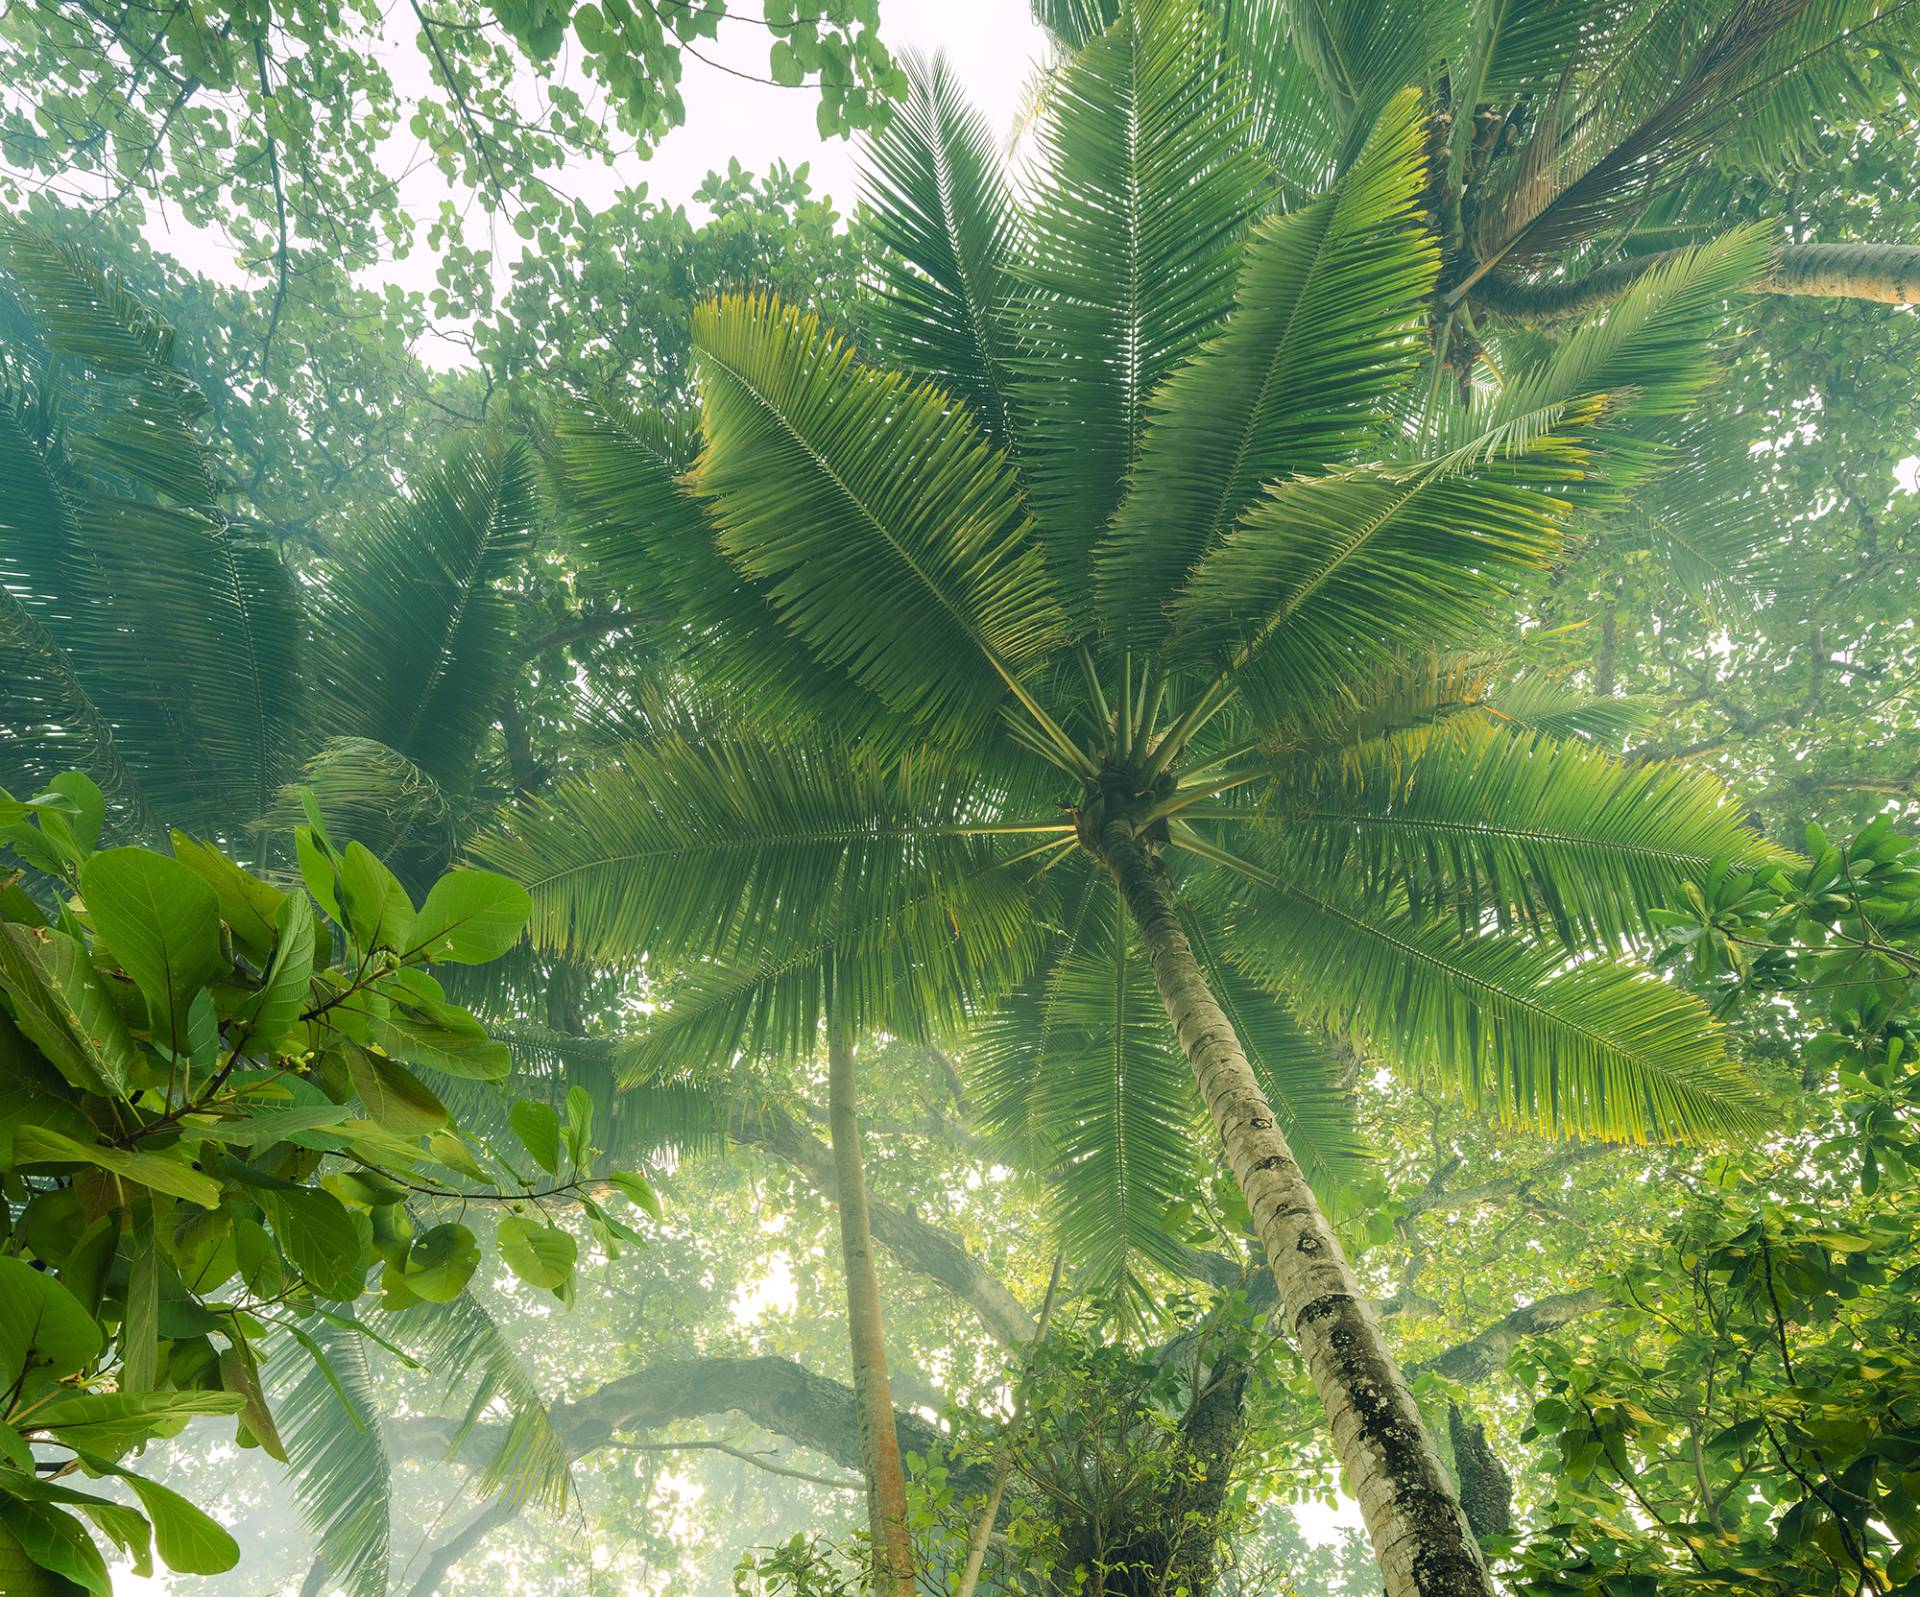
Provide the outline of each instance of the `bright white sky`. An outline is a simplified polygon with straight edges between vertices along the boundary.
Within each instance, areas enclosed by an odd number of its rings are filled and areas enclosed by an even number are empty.
[[[598,208],[619,189],[643,182],[658,201],[687,204],[709,170],[725,170],[734,157],[749,171],[763,172],[776,161],[807,165],[815,194],[829,195],[845,215],[857,194],[855,142],[845,139],[822,141],[816,127],[817,90],[810,84],[791,90],[748,79],[767,76],[769,36],[750,5],[741,19],[721,22],[718,39],[697,42],[701,59],[683,53],[681,89],[688,117],[646,161],[629,156],[610,168],[595,160],[549,177],[556,189]],[[893,51],[946,52],[991,128],[1010,130],[1029,77],[1046,53],[1046,37],[1032,20],[1027,0],[881,0],[881,34]],[[150,242],[208,276],[233,284],[246,280],[226,239],[158,216],[145,229]],[[417,166],[401,183],[402,203],[424,224],[450,192],[410,138],[402,135],[385,147],[384,160],[395,175]],[[414,44],[411,29],[396,26],[379,53],[403,97],[438,96],[430,65]],[[434,258],[424,247],[374,275],[423,292],[434,283]],[[495,220],[492,239],[503,282],[509,260],[522,246],[504,219]],[[418,351],[431,362],[462,358],[452,345]],[[601,91],[581,80],[574,85],[591,102]]]

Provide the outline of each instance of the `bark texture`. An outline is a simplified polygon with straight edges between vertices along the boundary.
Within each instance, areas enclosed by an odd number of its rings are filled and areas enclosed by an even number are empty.
[[[857,1097],[852,1044],[830,1009],[828,1024],[830,1132],[846,1282],[856,1409],[875,1563],[874,1590],[886,1597],[914,1597],[915,1587],[907,1525],[906,1485],[887,1376],[881,1304],[875,1266],[857,1118]]]
[[[1456,1404],[1449,1403],[1449,1437],[1454,1453],[1463,1506],[1475,1535],[1482,1538],[1510,1535],[1512,1528],[1512,1479],[1487,1439],[1484,1425],[1469,1419]]]
[[[1494,1587],[1445,1469],[1342,1250],[1275,1121],[1229,1020],[1210,991],[1155,867],[1129,821],[1115,818],[1101,827],[1100,847],[1148,953],[1157,989],[1187,1057],[1273,1269],[1285,1319],[1326,1409],[1336,1453],[1365,1520],[1388,1597],[1494,1597]]]
[[[1754,285],[1756,291],[1782,295],[1844,297],[1894,304],[1920,304],[1920,244],[1820,244],[1788,244],[1779,251],[1774,264]],[[1678,253],[1667,251],[1606,265],[1573,280],[1533,282],[1490,276],[1476,284],[1469,295],[1472,301],[1496,313],[1528,321],[1549,321],[1588,314],[1610,303],[1649,269]]]

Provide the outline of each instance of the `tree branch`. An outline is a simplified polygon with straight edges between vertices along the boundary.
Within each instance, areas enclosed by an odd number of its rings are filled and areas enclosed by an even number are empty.
[[[1428,1371],[1461,1383],[1484,1379],[1499,1370],[1513,1350],[1526,1339],[1558,1329],[1610,1304],[1612,1299],[1598,1289],[1588,1288],[1573,1292],[1549,1295],[1511,1312],[1466,1341],[1424,1360],[1406,1366],[1409,1381]]]
[[[1845,243],[1841,244],[1787,244],[1780,249],[1771,267],[1754,282],[1754,291],[1779,295],[1845,297],[1898,305],[1920,303],[1920,245]],[[1683,252],[1671,250],[1607,264],[1573,280],[1534,282],[1491,276],[1481,279],[1470,292],[1473,302],[1496,314],[1536,323],[1580,316],[1612,302],[1649,271]]]

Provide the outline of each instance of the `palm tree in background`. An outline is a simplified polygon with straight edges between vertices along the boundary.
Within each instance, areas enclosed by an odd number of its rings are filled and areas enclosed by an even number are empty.
[[[862,338],[894,368],[874,366],[800,310],[748,295],[699,312],[700,453],[683,478],[684,439],[611,403],[571,408],[553,441],[585,556],[615,583],[670,591],[685,616],[705,714],[524,806],[477,851],[533,889],[537,939],[590,962],[665,955],[683,972],[671,1007],[628,1049],[627,1070],[813,1052],[819,1035],[971,1034],[997,1114],[1063,1170],[1063,1239],[1126,1270],[1129,1254],[1169,1258],[1163,1229],[1196,1099],[1248,1206],[1392,1595],[1491,1590],[1447,1477],[1327,1219],[1343,1160],[1329,1032],[1416,1080],[1448,1084],[1505,1121],[1574,1135],[1697,1138],[1753,1124],[1756,1107],[1703,1007],[1634,962],[1646,910],[1722,861],[1772,857],[1709,777],[1624,763],[1575,736],[1582,712],[1487,668],[1488,650],[1510,647],[1524,595],[1587,525],[1679,459],[1663,436],[1703,393],[1729,300],[1770,270],[1770,243],[1752,228],[1683,250],[1641,272],[1596,320],[1506,366],[1501,385],[1440,384],[1429,331],[1447,254],[1425,208],[1436,128],[1414,90],[1382,97],[1370,130],[1302,196],[1275,162],[1278,76],[1239,53],[1198,0],[1147,0],[1123,8],[1049,81],[1025,202],[1015,204],[988,134],[936,63],[871,156],[888,291]]]

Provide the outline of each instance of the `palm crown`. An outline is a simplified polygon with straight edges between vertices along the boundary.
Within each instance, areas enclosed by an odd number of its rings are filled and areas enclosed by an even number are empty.
[[[725,299],[698,318],[703,448],[683,485],[647,419],[589,406],[562,419],[558,449],[589,548],[607,568],[671,582],[697,627],[705,691],[724,703],[774,707],[778,731],[740,711],[575,778],[482,846],[532,885],[544,939],[600,959],[656,951],[689,962],[674,1005],[631,1050],[636,1072],[688,1057],[809,1050],[830,989],[856,1029],[939,1030],[992,1014],[980,1051],[998,1115],[1048,1121],[1032,1100],[1090,1072],[1151,1096],[1170,1034],[1128,1010],[1145,968],[1102,861],[1101,828],[1124,819],[1161,863],[1207,965],[1256,1033],[1279,1110],[1332,1187],[1348,1144],[1327,1104],[1333,1069],[1302,1028],[1331,1027],[1420,1076],[1445,1078],[1517,1122],[1583,1134],[1674,1137],[1726,1129],[1751,1107],[1703,1009],[1626,958],[1645,911],[1724,855],[1755,862],[1770,853],[1707,775],[1624,763],[1579,736],[1582,707],[1522,683],[1490,696],[1495,671],[1470,651],[1564,546],[1578,515],[1658,461],[1652,429],[1700,390],[1705,333],[1763,252],[1742,235],[1687,255],[1503,390],[1425,421],[1408,419],[1437,252],[1418,215],[1425,127],[1412,95],[1395,100],[1347,173],[1314,204],[1257,222],[1259,166],[1244,113],[1208,94],[1218,71],[1197,9],[1160,5],[1098,41],[1060,83],[1048,149],[1065,152],[1016,216],[974,123],[937,70],[876,154],[885,194],[905,209],[915,173],[974,182],[945,212],[980,221],[979,236],[934,242],[941,212],[883,218],[894,239],[927,241],[901,260],[874,342],[946,380],[874,368],[806,315],[760,298]],[[1198,127],[1128,218],[1093,200],[1127,193],[1117,174],[1096,169],[1097,131],[1177,107]],[[1155,1250],[1156,1168],[1112,1149],[1108,1248]],[[1094,1172],[1070,1163],[1075,1224]]]

